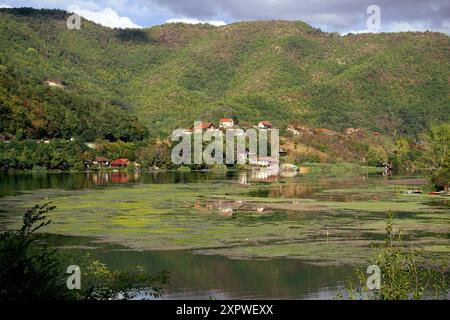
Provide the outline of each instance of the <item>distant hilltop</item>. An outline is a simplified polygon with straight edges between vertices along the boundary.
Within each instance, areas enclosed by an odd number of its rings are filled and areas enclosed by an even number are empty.
[[[175,23],[144,29],[110,29],[84,20],[80,30],[69,30],[65,23],[70,13],[59,10],[37,10],[28,9],[0,9],[0,71],[1,93],[8,116],[2,122],[2,130],[14,135],[18,127],[35,136],[69,136],[84,133],[89,141],[99,135],[108,139],[109,126],[119,127],[113,117],[106,119],[109,110],[132,128],[122,130],[125,139],[131,140],[143,135],[142,126],[153,136],[165,136],[178,126],[188,127],[196,118],[212,122],[226,115],[241,123],[256,123],[268,118],[277,128],[284,129],[291,123],[298,122],[314,128],[326,128],[340,132],[350,128],[359,128],[388,135],[418,135],[431,125],[450,121],[448,109],[450,63],[449,59],[450,41],[447,35],[431,32],[363,34],[342,36],[323,32],[302,22],[274,21],[241,22],[221,27]],[[85,108],[67,107],[67,99]],[[84,113],[85,109],[93,119],[101,112],[101,119],[91,121]],[[83,132],[73,134],[77,127],[84,127]],[[113,139],[120,139],[121,133],[113,133]],[[78,121],[84,125],[70,126]],[[17,118],[23,120],[19,127]]]

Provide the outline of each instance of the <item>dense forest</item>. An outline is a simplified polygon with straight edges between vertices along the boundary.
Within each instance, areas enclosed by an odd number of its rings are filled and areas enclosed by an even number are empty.
[[[64,25],[69,13],[58,10],[23,9],[0,9],[0,69],[2,73],[2,108],[14,117],[25,115],[31,136],[42,136],[45,130],[51,136],[98,135],[108,139],[133,139],[145,133],[132,117],[137,117],[153,136],[170,133],[173,128],[191,125],[194,119],[214,121],[221,117],[233,117],[237,120],[249,122],[268,120],[281,128],[294,121],[317,127],[325,127],[340,131],[348,127],[361,127],[392,135],[414,135],[429,129],[430,125],[449,121],[449,36],[438,33],[392,33],[345,35],[323,32],[302,22],[266,21],[236,23],[221,27],[205,25],[167,24],[146,29],[109,29],[83,19],[81,30],[70,30]],[[45,90],[44,85],[47,80],[59,81],[64,84],[63,92]],[[14,121],[6,121],[1,129],[15,133]]]
[[[334,33],[325,33],[302,22],[274,21],[241,22],[219,27],[209,25],[167,24],[145,29],[110,29],[83,19],[81,30],[70,30],[65,26],[69,13],[59,10],[20,9],[0,9],[0,139],[6,142],[0,145],[0,168],[5,169],[35,169],[80,170],[95,156],[104,156],[110,159],[124,157],[150,167],[170,168],[170,145],[166,139],[174,128],[191,127],[194,120],[212,121],[217,125],[218,118],[229,117],[242,124],[251,124],[263,120],[271,121],[295,150],[289,160],[294,163],[311,162],[356,162],[369,165],[380,165],[388,161],[399,168],[434,167],[423,159],[429,130],[450,122],[449,102],[450,44],[448,35],[432,32],[419,32],[339,35]],[[329,128],[337,132],[331,137],[317,135],[292,137],[285,130],[291,124],[313,128]],[[346,128],[361,128],[364,136],[350,137],[345,135]],[[97,149],[90,149],[83,143],[96,141]],[[383,136],[376,140],[371,134],[376,131]],[[448,135],[444,135],[444,143],[448,144]]]

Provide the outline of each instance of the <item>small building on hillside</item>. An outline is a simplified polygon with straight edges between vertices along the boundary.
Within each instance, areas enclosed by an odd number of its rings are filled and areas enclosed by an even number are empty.
[[[54,80],[47,80],[46,83],[51,87],[59,88],[60,89],[64,89],[64,84],[62,82]]]
[[[381,136],[381,133],[379,132],[373,132],[373,136],[377,138]]]
[[[257,127],[260,129],[271,129],[273,127],[271,123],[272,122],[266,121],[259,121]]]
[[[193,131],[196,132],[202,131],[205,130],[215,130],[215,127],[213,123],[209,122],[203,122],[199,125],[194,126]]]
[[[346,135],[355,135],[360,133],[361,131],[361,129],[359,128],[347,128],[346,131]]]
[[[131,162],[127,159],[116,159],[111,162],[111,167],[116,168],[126,168],[130,163]]]
[[[234,127],[234,120],[230,118],[223,118],[219,120],[219,127],[225,129]]]
[[[94,150],[97,149],[98,145],[93,142],[85,142],[85,145],[89,148]]]

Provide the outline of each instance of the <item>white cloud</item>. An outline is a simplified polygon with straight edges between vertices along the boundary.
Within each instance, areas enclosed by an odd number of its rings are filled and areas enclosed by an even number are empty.
[[[0,8],[13,8],[11,6],[4,4],[0,4]]]
[[[120,17],[117,12],[110,8],[106,8],[95,11],[83,9],[77,6],[69,6],[68,11],[75,13],[88,20],[90,20],[104,26],[112,28],[140,28],[142,27],[134,23],[130,18],[126,17]]]
[[[217,20],[202,20],[191,18],[173,18],[168,20],[167,19],[166,23],[177,23],[196,24],[208,24],[216,26],[223,26],[227,24],[223,21]]]

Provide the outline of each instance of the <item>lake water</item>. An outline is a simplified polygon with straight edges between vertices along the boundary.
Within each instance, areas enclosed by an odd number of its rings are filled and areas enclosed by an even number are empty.
[[[385,177],[356,169],[333,169],[327,170],[311,171],[301,175],[271,172],[234,172],[218,173],[196,172],[126,173],[122,172],[49,174],[45,173],[0,175],[0,228],[18,227],[23,211],[34,204],[52,200],[57,207],[52,216],[53,223],[46,228],[45,242],[50,246],[77,253],[88,252],[111,268],[123,269],[129,266],[141,265],[151,272],[166,270],[170,271],[170,281],[164,299],[181,298],[196,299],[214,297],[218,299],[240,298],[297,299],[333,298],[356,266],[366,266],[371,253],[371,243],[382,239],[387,211],[393,211],[401,228],[430,255],[447,257],[450,251],[449,232],[450,213],[448,199],[444,197],[431,197],[425,194],[412,194],[411,190],[422,188],[426,182],[418,177]]]

